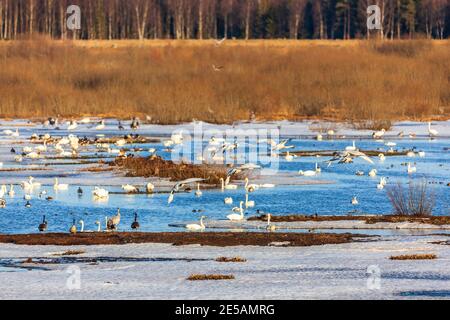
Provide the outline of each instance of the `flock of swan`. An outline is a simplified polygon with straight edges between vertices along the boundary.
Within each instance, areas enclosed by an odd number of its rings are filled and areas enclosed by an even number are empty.
[[[45,154],[55,154],[61,157],[73,157],[78,155],[80,147],[88,143],[85,139],[80,139],[75,135],[69,134],[58,139],[46,134],[40,136],[33,134],[29,140],[44,142],[36,147],[24,146],[19,153],[12,147],[11,152],[16,162],[21,162],[25,159],[39,159]],[[231,213],[226,215],[226,219],[232,222],[245,221],[245,209],[256,207],[255,201],[249,199],[251,193],[264,188],[275,188],[274,184],[269,183],[259,184],[250,183],[249,178],[245,177],[245,183],[242,187],[245,192],[244,198],[238,202],[239,206],[231,208]],[[331,159],[325,161],[329,167],[332,163],[345,164],[353,163],[355,159],[361,159],[373,165],[374,160],[358,149],[354,140],[352,145],[346,147],[341,151],[336,151]],[[236,150],[238,146],[237,142],[230,143],[221,138],[211,137],[207,149],[215,160],[228,152]],[[242,186],[230,182],[233,175],[261,168],[257,165],[248,163],[228,170],[227,177],[220,178],[220,187],[222,191],[238,189]],[[174,201],[176,193],[189,185],[196,185],[195,196],[199,198],[203,195],[200,187],[204,179],[200,178],[192,178],[176,182],[171,189],[167,200],[168,206]],[[274,141],[269,139],[266,143],[270,146],[274,156],[281,157],[281,152],[285,151],[284,159],[288,162],[292,162],[297,156],[289,152],[295,146],[289,145],[290,139],[285,139],[281,141]],[[42,184],[30,176],[27,180],[19,182],[24,192],[25,207],[31,207],[32,192],[42,189]],[[73,131],[83,124],[93,130],[105,130],[105,121],[101,120],[92,124],[90,118],[84,118],[78,122],[73,120],[66,123],[66,131]],[[5,208],[7,204],[5,197],[7,195],[11,197],[15,195],[14,185],[10,183],[9,188],[5,185],[0,185],[0,208]],[[117,230],[120,222],[120,208],[114,217],[105,217],[105,231]],[[112,149],[110,144],[95,144],[96,151],[104,151],[115,154],[119,157],[126,156],[124,149]],[[175,133],[169,139],[162,142],[163,147],[169,148],[183,143],[183,134]],[[109,199],[109,191],[104,188],[97,186],[92,190],[93,199],[101,201]],[[199,223],[186,224],[185,229],[192,231],[200,231],[206,228],[204,221],[207,217],[201,216]],[[311,177],[319,174],[323,171],[317,162],[313,170],[297,171],[300,176]],[[55,191],[69,191],[69,184],[59,182],[58,177],[55,177],[53,187]],[[133,194],[141,192],[139,187],[129,184],[125,184],[121,186],[125,193]],[[373,133],[372,137],[378,141],[382,141],[387,130],[382,129]],[[19,129],[13,130],[3,130],[4,135],[16,138],[20,137]],[[407,174],[414,174],[418,169],[408,161],[407,166]],[[45,215],[39,226],[39,231],[46,231],[48,224]],[[58,120],[50,118],[43,125],[58,127]],[[406,157],[424,157],[425,153],[421,151],[417,153],[409,151]],[[387,183],[387,178],[381,177],[376,189],[383,189]],[[438,132],[431,128],[431,122],[428,126],[429,137],[438,137]],[[155,188],[151,182],[145,185],[146,193],[153,193]],[[115,142],[116,147],[122,147],[127,144],[127,139],[120,139]],[[139,127],[139,121],[133,118],[130,128],[136,131]],[[78,230],[75,219],[68,231],[75,234]],[[225,197],[223,201],[225,205],[233,205],[234,201],[232,197]],[[134,231],[139,228],[137,213],[131,227]],[[269,215],[267,225],[267,230],[274,231],[276,227],[271,224]],[[388,153],[397,145],[392,142],[388,142],[384,144],[389,148]],[[371,169],[368,174],[371,178],[377,176],[377,169]],[[358,199],[355,195],[351,201],[351,205],[359,205]],[[378,158],[381,163],[385,160],[385,153],[380,153]],[[47,191],[43,190],[38,193],[40,198],[47,196]],[[100,221],[96,221],[97,231],[101,231],[102,227]],[[84,221],[80,220],[80,231],[84,233]],[[121,131],[125,128],[119,120],[118,127]],[[156,154],[156,149],[152,148],[148,150],[152,154]],[[363,171],[357,171],[356,175],[364,175]],[[82,194],[83,190],[78,186],[78,194]],[[316,140],[322,141],[323,137],[319,135]],[[49,201],[53,198],[48,196],[44,198]],[[328,132],[329,136],[335,132]]]

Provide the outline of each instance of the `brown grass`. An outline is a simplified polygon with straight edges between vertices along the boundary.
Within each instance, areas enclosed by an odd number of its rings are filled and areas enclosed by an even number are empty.
[[[253,111],[259,119],[298,118],[311,117],[344,120],[385,120],[405,118],[427,118],[450,106],[450,42],[405,41],[379,44],[354,41],[345,42],[337,41],[231,41],[218,48],[211,41],[79,42],[39,41],[10,41],[0,46],[0,117],[40,117],[58,114],[65,116],[100,115],[128,118],[132,115],[150,115],[155,122],[171,123],[196,119],[222,123],[248,118]],[[221,72],[214,72],[212,64],[225,66]],[[112,48],[114,43],[119,43],[116,49]]]
[[[438,257],[434,254],[414,254],[412,255],[404,255],[394,256],[390,256],[389,260],[428,260],[435,259]]]
[[[235,279],[234,275],[230,275],[212,274],[191,274],[187,279],[187,280],[192,281],[196,281],[215,280],[233,280]]]
[[[432,214],[435,203],[435,198],[433,190],[430,190],[429,185],[425,179],[423,179],[418,181],[410,180],[408,188],[405,188],[400,182],[387,188],[387,195],[393,207],[395,214],[401,216],[415,216],[419,217],[424,216],[431,216]]]
[[[176,163],[169,160],[165,160],[158,156],[154,157],[142,158],[136,158],[116,159],[111,165],[119,167],[127,171],[127,176],[132,177],[154,177],[169,178],[173,181],[179,181],[190,178],[201,178],[205,179],[204,183],[211,184],[220,184],[220,178],[225,178],[227,173],[227,167],[216,165],[209,165],[205,164],[201,165],[197,165],[182,163]]]
[[[219,257],[214,260],[217,262],[223,262],[228,263],[232,262],[233,263],[242,263],[248,261],[244,258],[238,257]]]

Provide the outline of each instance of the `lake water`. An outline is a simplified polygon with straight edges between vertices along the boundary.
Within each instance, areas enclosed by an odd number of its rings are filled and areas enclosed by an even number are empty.
[[[115,119],[108,119],[105,131],[96,131],[89,125],[81,125],[75,131],[57,130],[39,125],[26,125],[24,120],[0,121],[0,161],[4,163],[0,175],[0,184],[15,184],[15,197],[4,196],[8,206],[0,211],[0,233],[34,233],[44,214],[48,221],[48,232],[67,232],[73,219],[85,221],[85,230],[97,230],[95,222],[100,220],[104,224],[105,216],[112,216],[119,207],[123,216],[119,230],[129,230],[134,217],[134,212],[138,212],[141,231],[180,231],[168,225],[174,223],[197,220],[200,215],[206,215],[210,219],[224,219],[231,211],[232,206],[224,204],[224,197],[233,197],[235,207],[246,193],[242,187],[237,190],[204,190],[200,198],[195,197],[194,192],[175,194],[175,200],[171,205],[167,204],[167,194],[139,195],[111,194],[106,202],[94,202],[91,193],[95,186],[105,187],[111,192],[121,192],[121,184],[129,183],[143,185],[149,180],[141,178],[127,178],[111,172],[80,172],[86,165],[74,164],[75,160],[53,160],[49,159],[25,160],[18,164],[10,152],[12,146],[19,152],[25,146],[35,146],[27,140],[33,133],[41,134],[46,133],[56,136],[65,136],[69,134],[91,137],[101,134],[107,137],[123,135],[123,131],[118,131]],[[342,150],[355,139],[357,147],[362,150],[387,150],[386,141],[398,143],[395,149],[410,149],[414,147],[426,153],[425,157],[409,158],[405,156],[387,157],[383,163],[374,157],[374,165],[359,159],[352,164],[334,164],[329,167],[324,162],[330,157],[299,157],[290,163],[280,156],[278,174],[261,178],[265,182],[276,183],[276,188],[258,190],[250,194],[250,200],[256,201],[256,206],[246,211],[247,216],[255,215],[257,210],[274,214],[294,214],[345,215],[352,211],[370,214],[386,214],[393,211],[385,190],[376,189],[380,177],[388,177],[388,184],[408,182],[411,177],[415,179],[426,178],[436,198],[435,215],[446,215],[450,213],[450,189],[447,185],[450,181],[450,122],[435,122],[441,136],[431,141],[426,136],[427,125],[422,123],[399,123],[388,133],[384,143],[372,140],[368,131],[357,131],[344,127],[337,132],[348,137],[318,142],[313,139],[315,133],[309,130],[310,123],[282,123],[242,124],[242,128],[261,128],[268,127],[281,129],[280,138],[294,138],[289,144],[296,146],[291,150]],[[192,125],[176,126],[144,125],[136,133],[145,136],[167,138],[174,130]],[[42,188],[32,194],[31,207],[26,209],[23,190],[19,186],[21,181],[26,180],[30,174],[43,184]],[[316,162],[322,167],[322,173],[314,177],[300,177],[297,170],[313,170]],[[164,151],[161,143],[135,145],[143,149],[156,148],[162,157],[170,158],[171,154]],[[71,184],[68,190],[56,192],[52,188],[54,177],[60,177],[58,182]],[[401,130],[418,132],[416,138],[397,138],[396,133]],[[12,138],[1,133],[4,129],[20,130],[20,138]],[[417,172],[409,177],[404,162],[416,163]],[[38,197],[41,190],[47,190],[47,196],[55,197],[52,202]],[[84,156],[96,154],[93,145],[80,152]],[[379,170],[377,177],[372,178],[367,175],[372,168]],[[353,206],[350,199],[356,195],[360,205]],[[324,183],[301,185],[303,181],[318,181]],[[80,196],[76,193],[79,186],[85,192]],[[282,181],[291,178],[297,183],[291,184]],[[364,176],[355,176],[357,170],[364,171]],[[203,213],[193,213],[193,209],[202,209]],[[148,156],[149,152],[139,152],[140,156]],[[25,169],[8,173],[7,169]],[[54,156],[54,152],[47,152],[44,156]],[[221,130],[231,126],[215,126]],[[166,182],[164,190],[171,184]],[[204,124],[210,128],[214,126]]]

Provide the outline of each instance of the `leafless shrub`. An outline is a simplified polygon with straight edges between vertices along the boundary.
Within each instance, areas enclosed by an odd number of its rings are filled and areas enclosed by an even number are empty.
[[[387,195],[394,209],[395,214],[409,216],[431,216],[435,203],[434,193],[429,189],[427,181],[424,179],[419,181],[409,181],[409,188],[405,188],[400,182],[392,186],[387,187]]]
[[[352,123],[353,127],[358,130],[379,130],[383,129],[388,130],[392,127],[392,121],[390,120],[369,120],[367,121],[357,121]]]
[[[210,274],[211,275],[204,274],[193,274],[188,277],[187,280],[191,281],[195,281],[214,280],[231,280],[235,279],[234,275],[230,275]]]

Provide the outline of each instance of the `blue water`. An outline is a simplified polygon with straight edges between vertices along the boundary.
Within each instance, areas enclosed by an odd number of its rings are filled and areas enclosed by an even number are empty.
[[[393,212],[385,191],[376,189],[380,177],[387,177],[390,185],[397,182],[406,183],[410,179],[402,163],[409,162],[416,163],[417,173],[411,176],[415,179],[426,178],[436,198],[435,215],[449,215],[450,189],[447,185],[450,181],[450,152],[446,150],[450,145],[450,140],[446,138],[433,140],[404,138],[392,141],[397,143],[395,149],[412,148],[426,152],[425,158],[387,157],[383,163],[374,157],[375,166],[358,159],[352,164],[343,165],[335,164],[329,167],[323,162],[329,157],[298,157],[292,162],[287,162],[284,158],[280,158],[280,171],[296,177],[298,170],[313,170],[316,162],[322,167],[322,173],[315,177],[304,177],[299,179],[332,182],[327,184],[278,186],[272,189],[262,189],[250,194],[250,200],[256,201],[256,207],[246,211],[247,216],[255,215],[257,210],[274,214],[298,214],[345,215],[356,209],[359,213],[374,214],[387,214]],[[32,208],[25,208],[22,189],[16,185],[16,195],[12,198],[6,195],[7,207],[0,210],[0,233],[35,233],[44,213],[49,223],[48,232],[67,232],[71,225],[73,219],[85,221],[85,230],[97,230],[95,223],[98,219],[104,225],[105,217],[116,214],[117,207],[121,209],[122,221],[119,230],[129,230],[134,217],[134,212],[138,212],[141,231],[179,231],[168,224],[196,220],[203,214],[210,219],[224,219],[232,207],[223,203],[224,197],[233,197],[235,207],[240,200],[244,200],[244,190],[203,190],[203,196],[198,198],[192,193],[176,193],[175,200],[171,205],[167,205],[167,194],[141,195],[123,195],[111,194],[108,201],[104,203],[94,202],[91,195],[92,186],[80,185],[70,185],[69,190],[56,193],[50,185],[42,187],[55,199],[50,202],[37,196],[37,191],[31,200]],[[290,143],[296,146],[293,150],[341,150],[352,143],[351,139],[319,142],[311,139],[295,139]],[[365,150],[389,149],[383,144],[367,138],[356,141],[358,149]],[[163,147],[159,144],[136,145],[145,149],[155,147],[163,157],[170,158],[170,153],[162,151]],[[121,191],[120,186],[108,187],[108,181],[99,181],[99,186],[105,186],[110,192]],[[4,158],[4,167],[18,168],[24,165],[10,161]],[[54,172],[39,171],[32,175],[37,178],[53,176]],[[14,176],[18,173],[0,172],[0,184],[2,179]],[[367,174],[373,168],[378,169],[378,176],[372,179]],[[0,153],[5,154],[12,146],[7,144],[2,144]],[[353,196],[358,196],[359,206],[352,206],[350,201]],[[116,130],[100,132],[106,135],[118,135]],[[92,136],[92,131],[77,132],[79,138],[86,134]],[[80,186],[84,189],[84,195],[78,196],[76,190]],[[356,170],[365,171],[365,176],[360,177],[355,175]],[[22,129],[23,134],[28,137],[32,130]],[[201,214],[192,212],[193,208],[204,210]],[[51,162],[57,160],[40,160],[39,164]],[[25,178],[18,176],[16,184]],[[148,152],[141,152],[140,156],[147,156]],[[92,151],[82,155],[91,155],[96,152]],[[60,162],[72,162],[68,159]],[[47,132],[43,129],[39,133]]]

